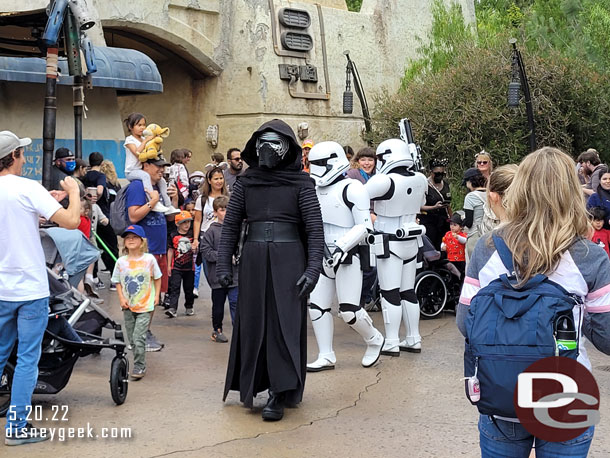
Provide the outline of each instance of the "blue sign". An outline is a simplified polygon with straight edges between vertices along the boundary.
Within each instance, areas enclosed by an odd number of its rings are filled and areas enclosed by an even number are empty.
[[[82,148],[83,154],[83,159],[87,160],[90,153],[94,152],[98,152],[102,154],[106,160],[113,162],[119,178],[124,178],[125,154],[124,141],[110,140],[83,140],[83,144]],[[22,172],[22,176],[40,181],[42,180],[43,157],[43,139],[32,139],[32,144],[25,148],[25,153],[26,163],[23,168]],[[55,150],[60,147],[65,147],[74,152],[74,139],[56,139],[54,144]]]

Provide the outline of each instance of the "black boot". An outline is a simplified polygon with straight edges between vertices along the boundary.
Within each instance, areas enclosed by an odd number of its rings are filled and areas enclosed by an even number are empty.
[[[266,405],[262,411],[262,416],[263,420],[268,421],[278,421],[283,418],[284,410],[284,393],[275,393],[269,390],[269,397],[268,401]]]

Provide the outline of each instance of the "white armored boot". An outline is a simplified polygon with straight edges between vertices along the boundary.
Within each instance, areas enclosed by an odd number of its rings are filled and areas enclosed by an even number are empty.
[[[360,308],[357,312],[340,312],[341,316],[346,323],[362,337],[367,346],[367,348],[362,360],[363,367],[372,367],[378,360],[385,340],[383,336],[373,325],[372,319],[364,309]]]
[[[399,341],[400,343],[399,333],[402,316],[402,307],[393,305],[389,303],[384,299],[382,297],[382,312],[384,317],[385,331],[385,342],[382,349],[381,354],[396,357],[400,356]]]
[[[326,312],[322,312],[317,309],[312,309],[310,306],[309,312],[314,332],[319,349],[318,359],[312,363],[308,364],[306,368],[308,372],[316,372],[326,370],[331,370],[335,368],[336,358],[335,354],[332,348],[333,334],[333,317],[330,311]]]
[[[420,309],[418,303],[412,303],[404,300],[401,301],[403,318],[405,322],[406,332],[406,336],[405,340],[401,341],[399,346],[401,351],[417,353],[421,353],[421,337],[419,331],[419,327]]]

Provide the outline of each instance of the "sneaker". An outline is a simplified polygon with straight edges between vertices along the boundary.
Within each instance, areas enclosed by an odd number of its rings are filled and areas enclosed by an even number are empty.
[[[38,429],[28,422],[26,426],[20,429],[9,429],[5,430],[5,445],[11,446],[24,445],[22,444],[41,442],[49,439],[51,435],[47,434],[41,435]]]
[[[164,346],[164,344],[158,341],[156,337],[154,336],[150,330],[148,330],[146,334],[146,352],[154,352],[161,351]]]
[[[97,297],[92,296],[88,296],[88,297],[93,304],[100,305],[104,303],[104,299]]]
[[[219,343],[224,343],[228,342],[228,339],[224,335],[220,329],[218,330],[213,332],[211,338],[211,340]]]
[[[161,213],[165,213],[170,209],[164,205],[159,201],[152,209],[152,211]]]
[[[97,293],[94,285],[87,282],[84,283],[84,288],[86,295],[91,296],[89,297],[99,298],[99,296]]]
[[[194,311],[193,308],[187,308],[185,314],[187,316],[192,316],[194,315]]]
[[[98,278],[93,280],[95,280],[95,287],[98,289],[103,289],[105,288],[105,284]]]
[[[109,291],[117,291],[116,284],[111,284],[109,288]]]
[[[132,372],[131,375],[132,379],[138,380],[144,377],[145,373],[146,373],[146,369],[144,368],[135,367]]]
[[[176,208],[172,206],[174,205],[170,205],[165,212],[164,211],[165,216],[173,216],[180,213],[182,211]]]
[[[170,308],[165,311],[165,315],[170,318],[174,318],[177,316],[177,312],[176,309]]]
[[[193,295],[196,299],[197,298],[199,297],[199,293],[198,288],[194,288],[193,291]]]
[[[166,310],[170,308],[170,299],[169,294],[166,293],[162,302],[162,305]]]

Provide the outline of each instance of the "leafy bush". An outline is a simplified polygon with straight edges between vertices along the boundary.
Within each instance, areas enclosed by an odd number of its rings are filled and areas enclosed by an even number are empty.
[[[454,63],[444,70],[413,81],[397,94],[383,93],[377,97],[373,119],[374,130],[370,139],[375,143],[398,135],[397,121],[405,116],[411,119],[417,141],[421,144],[426,162],[431,157],[448,158],[450,179],[455,183],[461,180],[462,171],[473,165],[474,155],[482,149],[489,151],[495,164],[516,163],[529,152],[527,119],[523,101],[517,110],[507,108],[507,88],[511,73],[511,47],[506,40],[502,45],[482,49],[474,44],[465,45],[456,52]],[[606,148],[610,141],[610,78],[582,65],[581,61],[554,53],[544,56],[523,54],[531,89],[538,146],[556,146],[575,156],[590,147],[598,149],[606,161],[610,161],[610,151]]]
[[[399,94],[377,94],[373,121],[375,129],[368,139],[374,143],[398,135],[397,121],[405,116],[411,119],[417,140],[423,148],[425,161],[431,157],[447,158],[457,207],[464,190],[459,185],[463,171],[474,164],[474,154],[484,149],[491,153],[495,164],[516,163],[529,152],[529,133],[524,102],[515,110],[507,107],[507,88],[511,73],[511,47],[508,42],[509,37],[517,37],[531,87],[538,146],[556,146],[575,156],[590,147],[597,148],[605,162],[610,162],[610,132],[607,128],[610,120],[610,0],[479,0],[475,3],[477,20],[476,28],[465,23],[460,6],[454,3],[448,6],[441,0],[434,0],[432,9],[433,23],[424,40],[419,39],[418,57],[407,64]]]

